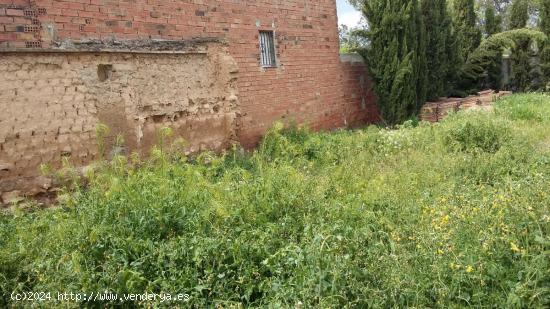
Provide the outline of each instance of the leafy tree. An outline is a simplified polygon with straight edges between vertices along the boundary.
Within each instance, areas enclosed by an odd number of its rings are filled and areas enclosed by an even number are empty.
[[[476,17],[475,4],[474,0],[453,0],[453,20],[454,28],[456,29],[458,44],[460,58],[465,62],[472,51],[473,52],[479,45],[481,41],[481,32],[478,28],[476,22]]]
[[[338,27],[339,39],[341,44],[345,41],[349,32],[349,27],[346,25],[342,24]]]
[[[369,45],[362,51],[372,76],[382,115],[385,121],[389,123],[397,123],[405,120],[417,112],[424,100],[423,95],[425,91],[425,49],[423,24],[421,19],[419,6],[417,0],[363,0],[360,5],[367,22],[367,28],[362,33],[369,40]]]
[[[361,30],[361,27],[351,27],[351,28],[343,24],[339,26],[340,51],[340,52],[345,53],[352,52],[363,46],[367,44],[366,40],[361,36],[357,34],[357,31]]]

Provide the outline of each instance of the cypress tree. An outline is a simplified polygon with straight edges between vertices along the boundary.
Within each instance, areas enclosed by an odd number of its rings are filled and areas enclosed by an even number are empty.
[[[416,67],[417,83],[417,101],[416,108],[415,112],[420,110],[426,101],[428,96],[428,87],[429,83],[428,74],[428,57],[427,53],[428,49],[428,41],[429,35],[427,31],[427,25],[423,19],[420,9],[420,5],[417,3],[416,22],[419,30],[418,35],[417,69]]]
[[[519,42],[532,41],[542,45],[547,40],[547,36],[541,32],[523,28],[514,30],[498,33],[489,37],[483,41],[479,48],[474,51],[470,56],[468,60],[461,69],[461,81],[464,85],[464,87],[472,87],[478,83],[480,78],[484,75],[488,67],[493,63],[495,58],[501,55],[503,48],[512,48],[518,46]]]
[[[434,100],[442,96],[446,96],[449,91],[449,82],[448,78],[450,69],[454,69],[450,65],[449,59],[454,57],[448,53],[455,53],[456,49],[448,46],[454,42],[450,41],[452,33],[451,25],[451,21],[447,11],[447,4],[446,0],[423,0],[421,4],[421,11],[426,31],[426,42],[427,46],[426,51],[427,71],[427,100]]]
[[[481,43],[481,33],[476,24],[476,19],[475,4],[474,0],[454,0],[453,5],[453,22],[457,37],[460,58],[462,61],[466,61],[468,57]]]
[[[380,108],[384,120],[390,123],[400,123],[417,112],[423,100],[421,91],[425,84],[422,80],[425,73],[425,68],[422,51],[423,32],[418,0],[366,0],[362,2],[362,9],[368,24],[368,30],[364,32],[370,44],[362,52],[369,67],[374,83],[374,88],[377,94]]]
[[[548,38],[546,42],[542,47],[541,56],[540,58],[543,81],[543,90],[550,91],[550,0],[541,0],[540,7],[540,16],[539,23],[540,29]]]
[[[531,78],[530,50],[531,40],[528,38],[523,38],[518,41],[516,46],[512,51],[511,59],[512,69],[512,85],[514,90],[519,91],[525,91],[531,86]],[[527,0],[514,0],[511,7],[510,18],[510,30],[525,28],[529,17],[528,12],[528,5]]]
[[[459,45],[456,31],[454,29],[451,24],[449,31],[446,42],[447,70],[445,79],[447,84],[446,92],[447,96],[451,96],[464,97],[468,94],[461,89],[460,84],[460,70],[463,64],[460,58],[459,51]]]
[[[485,12],[485,19],[484,28],[486,37],[488,37],[492,35],[497,33],[502,32],[502,17],[499,15],[497,15],[496,10],[492,1],[488,1],[486,5]]]
[[[510,30],[523,28],[526,27],[529,16],[528,11],[528,4],[527,0],[514,0],[510,9],[511,10],[510,15]]]
[[[488,1],[486,4],[485,13],[485,21],[484,26],[486,37],[489,37],[493,35],[502,31],[502,20],[501,16],[496,14],[496,10],[492,1]],[[486,86],[498,91],[502,88],[502,70],[503,60],[502,53],[500,53],[489,66],[487,69],[487,73]]]

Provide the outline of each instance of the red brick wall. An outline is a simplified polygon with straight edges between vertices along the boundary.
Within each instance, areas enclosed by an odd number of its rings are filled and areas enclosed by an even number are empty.
[[[18,0],[0,0],[0,49],[21,48],[49,48],[52,41],[75,40],[86,38],[113,39],[186,39],[196,37],[222,37],[227,39],[230,52],[237,62],[240,69],[238,84],[242,114],[239,135],[241,142],[248,147],[254,145],[265,130],[276,120],[284,118],[308,123],[315,129],[356,125],[377,119],[377,112],[369,86],[365,67],[360,63],[340,62],[335,0],[281,0],[277,1],[241,0]],[[275,34],[278,67],[267,69],[260,68],[258,30],[274,30]]]

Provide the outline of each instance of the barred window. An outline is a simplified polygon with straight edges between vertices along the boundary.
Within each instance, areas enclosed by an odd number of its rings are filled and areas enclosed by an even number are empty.
[[[273,31],[260,31],[259,36],[260,40],[261,62],[261,67],[276,67],[275,45],[274,42],[274,35]]]

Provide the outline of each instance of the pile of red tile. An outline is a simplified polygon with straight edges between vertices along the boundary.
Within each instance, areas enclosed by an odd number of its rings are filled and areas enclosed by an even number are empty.
[[[477,107],[484,107],[491,106],[497,99],[512,94],[508,91],[504,91],[496,92],[492,90],[484,90],[486,91],[479,92],[478,95],[474,95],[463,98],[442,98],[436,102],[429,102],[424,105],[420,113],[420,119],[424,121],[437,122],[445,118],[450,113]]]

